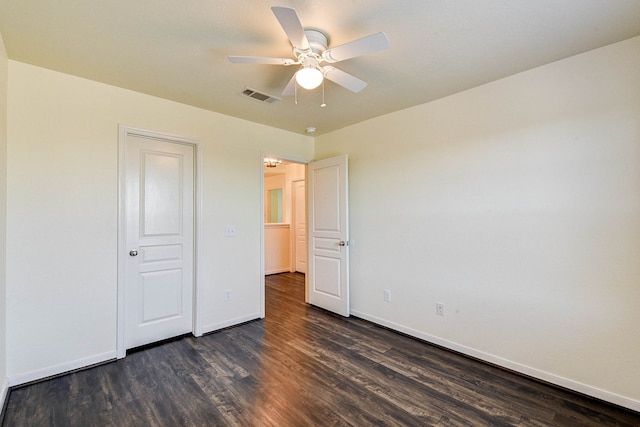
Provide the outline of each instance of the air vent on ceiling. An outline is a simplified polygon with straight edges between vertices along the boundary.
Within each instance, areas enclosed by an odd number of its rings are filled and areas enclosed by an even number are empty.
[[[243,90],[242,95],[249,97],[262,102],[269,103],[274,103],[281,100],[280,98],[257,91],[254,89],[248,87]]]

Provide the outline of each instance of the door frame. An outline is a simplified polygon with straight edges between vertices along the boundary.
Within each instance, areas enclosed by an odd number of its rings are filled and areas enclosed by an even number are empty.
[[[265,318],[265,246],[264,233],[265,223],[264,219],[265,201],[264,160],[265,157],[276,158],[288,162],[307,165],[312,161],[284,155],[280,155],[276,153],[262,150],[260,153],[259,163],[260,171],[260,209],[259,213],[260,217],[260,276],[259,280],[260,288],[260,317],[261,319]],[[306,275],[305,276],[305,303],[307,298],[306,287],[307,289]],[[305,183],[307,179],[305,173]],[[304,203],[308,204],[308,200]]]
[[[123,196],[126,184],[125,165],[126,140],[129,135],[145,138],[159,140],[171,143],[189,145],[193,146],[194,152],[194,248],[193,309],[192,332],[194,336],[202,336],[201,316],[199,306],[200,287],[198,283],[200,275],[200,256],[201,252],[200,247],[201,238],[202,198],[201,190],[202,186],[202,157],[200,153],[200,140],[164,133],[136,128],[119,124],[118,149],[118,225],[117,248],[117,308],[116,331],[116,357],[120,359],[126,357],[125,335],[126,315],[125,296],[126,274],[125,263],[128,256],[128,249],[126,245],[126,226],[125,205]]]
[[[290,272],[297,272],[297,258],[296,242],[297,244],[296,235],[296,227],[295,223],[297,219],[295,204],[296,200],[295,195],[295,188],[296,184],[301,182],[304,183],[305,189],[305,228],[306,226],[307,214],[306,210],[307,206],[307,200],[306,196],[307,192],[307,185],[306,170],[305,173],[305,178],[301,180],[291,180],[291,199],[292,203],[291,222],[291,230],[290,243],[291,247],[290,256]],[[308,255],[307,260],[308,262]]]

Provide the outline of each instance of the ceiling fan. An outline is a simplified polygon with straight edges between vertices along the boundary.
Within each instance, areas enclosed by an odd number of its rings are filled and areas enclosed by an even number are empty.
[[[296,84],[306,89],[311,90],[319,86],[325,78],[356,93],[365,88],[368,84],[352,75],[325,63],[330,64],[356,57],[381,51],[389,48],[389,42],[387,36],[381,32],[328,49],[328,37],[318,30],[304,29],[294,8],[276,7],[271,8],[293,47],[293,54],[296,59],[284,58],[249,56],[227,56],[232,63],[268,64],[289,66],[294,65],[301,65],[282,92],[283,96],[294,95],[296,88]]]

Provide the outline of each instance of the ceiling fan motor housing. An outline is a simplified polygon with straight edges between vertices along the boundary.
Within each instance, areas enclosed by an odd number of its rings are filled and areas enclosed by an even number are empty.
[[[304,33],[307,38],[310,47],[311,53],[319,56],[320,57],[327,48],[328,44],[328,37],[323,33],[317,30],[304,30]],[[308,53],[302,50],[300,50],[294,47],[293,52],[296,57],[300,56],[301,54]]]

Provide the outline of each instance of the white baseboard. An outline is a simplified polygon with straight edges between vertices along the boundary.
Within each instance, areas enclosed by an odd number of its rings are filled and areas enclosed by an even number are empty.
[[[453,342],[398,324],[355,310],[351,310],[351,314],[355,316],[371,322],[408,335],[443,347],[528,376],[553,384],[627,408],[636,411],[640,411],[640,401],[623,396],[585,384],[547,372],[543,371],[484,352]]]
[[[100,363],[116,359],[116,351],[113,351],[95,355],[85,358],[78,359],[71,361],[21,374],[10,376],[8,379],[8,385],[11,387],[28,383],[32,381],[36,381],[57,375],[66,373]]]
[[[265,271],[265,275],[271,275],[276,274],[292,272],[291,271],[289,267],[286,268],[274,269],[273,270]]]
[[[623,396],[566,378],[521,364],[450,341],[398,324],[355,310],[351,310],[352,315],[402,333],[505,368],[584,394],[636,411],[640,411],[640,401]],[[111,360],[116,360],[116,350],[60,364],[5,378],[0,391],[0,403],[4,404],[9,388],[15,386],[61,374]],[[221,322],[204,326],[203,333],[207,333],[261,318],[260,313],[254,313]]]
[[[4,382],[3,380],[2,386],[0,390],[0,410],[5,407],[4,406],[7,398],[9,387],[9,382],[8,378],[5,377]]]
[[[243,316],[217,323],[207,325],[203,326],[203,334],[212,332],[232,326],[234,326],[246,322],[262,318],[261,313],[254,313],[247,315]]]

